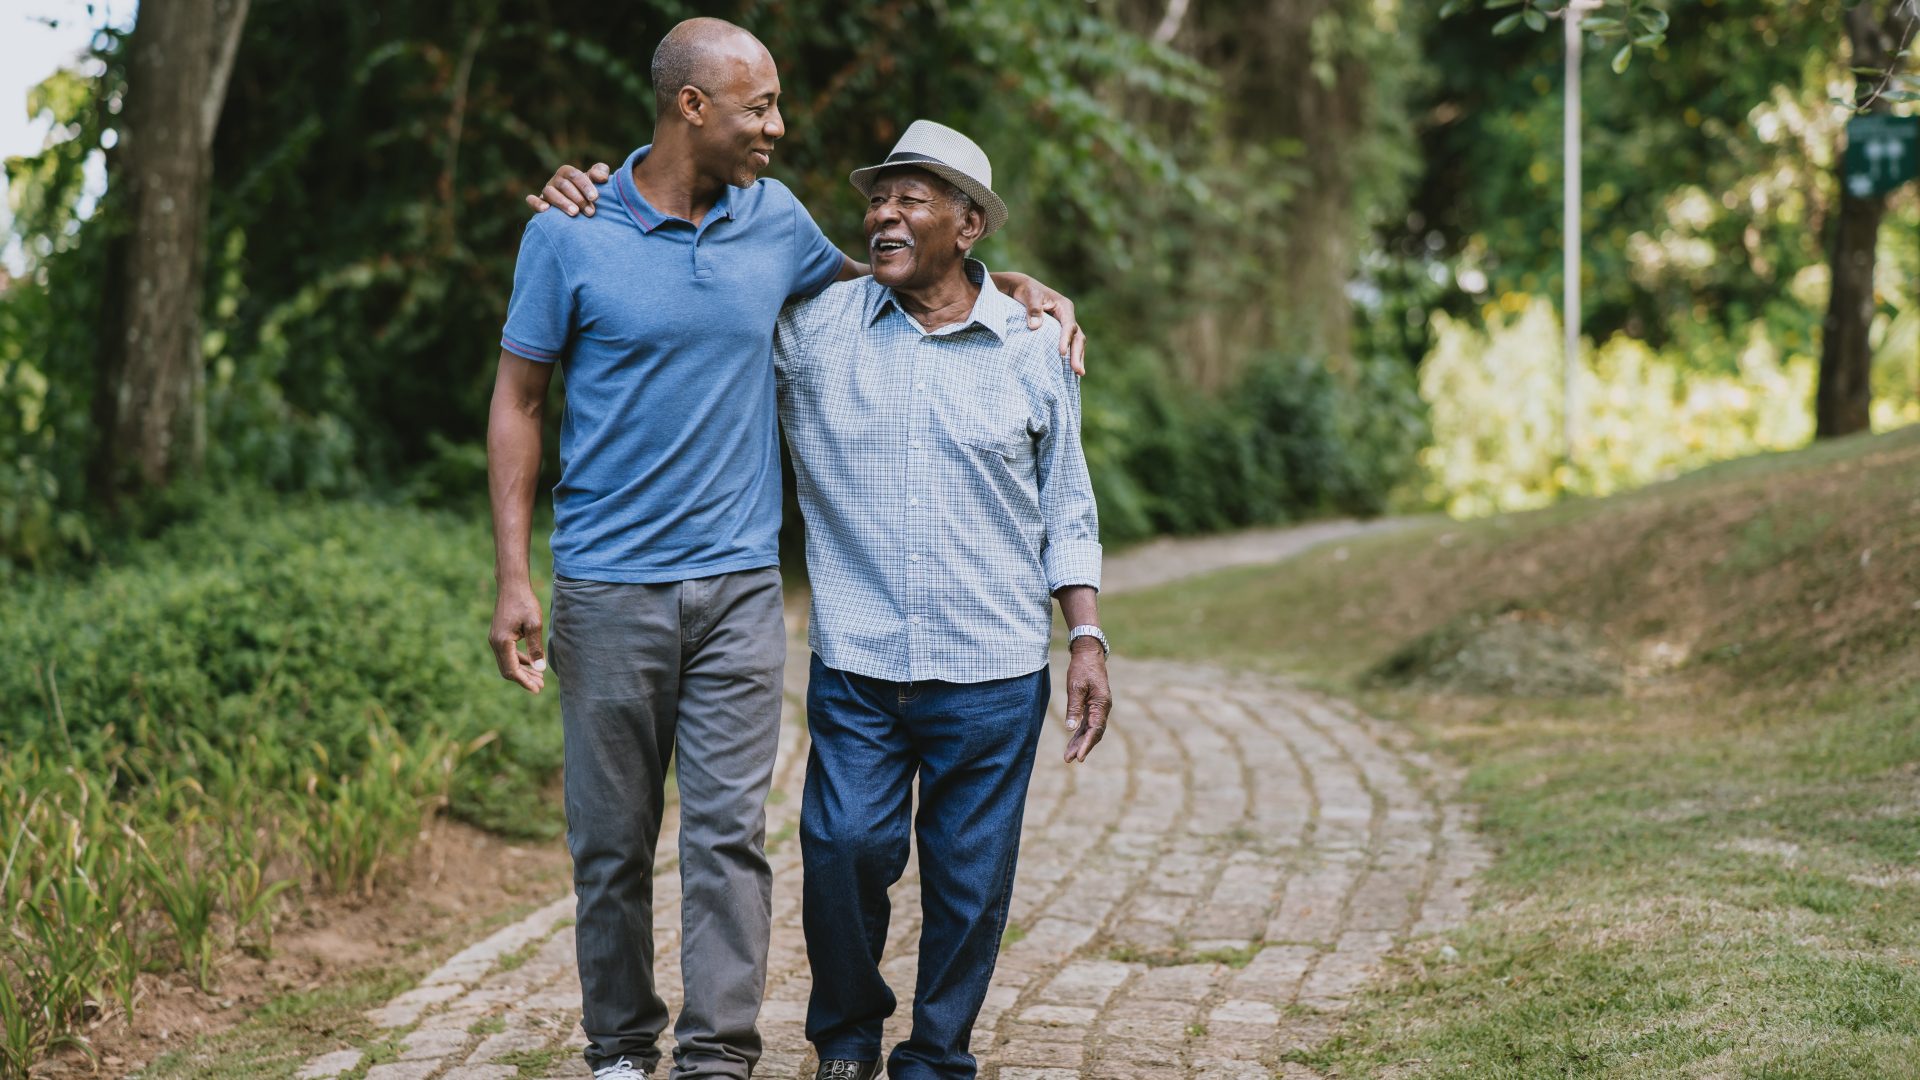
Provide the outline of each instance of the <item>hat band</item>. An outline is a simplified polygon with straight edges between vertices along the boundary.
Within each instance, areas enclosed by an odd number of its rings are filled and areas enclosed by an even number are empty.
[[[921,153],[908,151],[904,152],[895,152],[889,155],[882,164],[907,163],[927,163],[938,164],[952,168],[948,163]]]

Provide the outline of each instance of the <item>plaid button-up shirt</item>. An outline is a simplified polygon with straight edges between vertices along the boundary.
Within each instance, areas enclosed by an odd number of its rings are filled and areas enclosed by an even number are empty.
[[[774,350],[781,418],[796,470],[813,594],[809,644],[829,667],[889,681],[980,682],[1032,673],[1048,665],[1052,591],[1068,585],[1099,585],[1101,557],[1094,500],[1081,444],[1078,382],[1057,351],[1059,326],[1051,320],[1030,332],[1024,307],[996,290],[982,265],[968,261],[981,292],[968,319],[927,333],[898,306],[891,291],[868,277],[831,286],[813,299],[788,305],[777,322]]]

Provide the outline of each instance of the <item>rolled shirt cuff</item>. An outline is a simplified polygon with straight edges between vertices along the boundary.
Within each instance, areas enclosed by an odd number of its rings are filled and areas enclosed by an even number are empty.
[[[1041,555],[1050,593],[1069,586],[1084,585],[1099,589],[1102,564],[1102,548],[1097,540],[1049,541]]]

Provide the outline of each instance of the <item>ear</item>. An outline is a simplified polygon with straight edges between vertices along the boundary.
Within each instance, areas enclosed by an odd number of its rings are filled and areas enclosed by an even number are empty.
[[[706,95],[695,86],[687,85],[681,88],[676,98],[676,103],[683,121],[694,127],[704,126],[704,113],[707,102]]]
[[[984,236],[986,223],[984,213],[981,209],[975,207],[968,210],[959,230],[958,241],[961,253],[965,256]]]

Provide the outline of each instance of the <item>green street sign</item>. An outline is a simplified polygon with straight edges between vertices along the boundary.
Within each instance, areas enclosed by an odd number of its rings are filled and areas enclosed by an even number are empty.
[[[1847,143],[1843,164],[1847,192],[1858,199],[1889,193],[1903,183],[1920,176],[1920,117],[1873,114],[1852,118],[1847,124]]]

